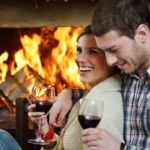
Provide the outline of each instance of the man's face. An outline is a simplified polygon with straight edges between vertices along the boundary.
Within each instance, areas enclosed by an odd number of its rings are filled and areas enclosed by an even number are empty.
[[[139,46],[139,42],[135,40],[123,35],[119,35],[118,32],[114,31],[110,31],[102,36],[95,36],[95,39],[98,47],[104,51],[106,56],[106,60],[108,64],[108,65],[112,66],[116,65],[119,69],[126,73],[130,74],[138,71],[141,67],[141,66],[144,62],[144,58],[141,57],[146,57],[143,55],[145,55],[143,50],[141,50],[141,46]]]

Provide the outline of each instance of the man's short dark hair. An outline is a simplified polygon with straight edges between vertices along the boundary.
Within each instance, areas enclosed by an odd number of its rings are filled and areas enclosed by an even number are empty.
[[[149,26],[150,28],[150,12],[148,6],[144,1],[145,0],[100,0],[97,5],[93,15],[92,23],[91,24],[91,28],[93,32],[94,35],[99,36],[104,34],[112,30],[115,30],[121,34],[129,37],[132,38],[134,37],[136,28],[141,24],[145,24]]]

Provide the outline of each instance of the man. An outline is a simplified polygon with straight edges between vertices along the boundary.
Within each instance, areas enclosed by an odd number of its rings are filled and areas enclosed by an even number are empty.
[[[95,9],[92,21],[92,30],[95,36],[97,46],[105,52],[107,63],[111,66],[115,65],[124,72],[123,79],[122,92],[124,100],[124,136],[125,144],[120,143],[109,134],[109,133],[102,129],[97,129],[91,128],[83,131],[82,141],[87,144],[89,150],[117,150],[121,149],[134,150],[150,150],[150,83],[150,18],[150,13],[147,6],[144,2],[144,0],[100,0]],[[61,122],[64,116],[71,105],[71,101],[67,106],[63,106],[62,102],[58,101],[58,102],[55,106],[55,112],[52,108],[51,115],[55,116],[51,118],[51,122],[57,125]],[[65,91],[63,94],[67,92]]]

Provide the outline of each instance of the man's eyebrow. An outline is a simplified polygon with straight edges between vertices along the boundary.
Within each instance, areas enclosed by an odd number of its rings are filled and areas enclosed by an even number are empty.
[[[98,48],[92,48],[98,51],[105,51],[103,50],[102,49],[97,47]]]
[[[114,49],[116,49],[116,45],[114,45],[106,49],[104,50],[106,51],[110,51]]]

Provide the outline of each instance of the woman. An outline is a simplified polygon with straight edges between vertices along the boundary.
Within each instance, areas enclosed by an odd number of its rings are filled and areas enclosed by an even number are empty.
[[[119,75],[117,75],[117,68],[111,68],[107,65],[104,52],[97,47],[94,37],[91,30],[90,26],[87,26],[80,34],[77,40],[77,52],[75,60],[79,69],[80,77],[81,81],[88,84],[90,88],[83,97],[88,100],[97,100],[99,106],[102,101],[104,106],[103,111],[102,121],[98,124],[97,128],[101,128],[106,129],[110,133],[118,140],[123,143],[123,136],[122,138],[123,130],[123,114],[122,99],[120,91],[121,91],[121,81]],[[78,112],[79,102],[77,102],[73,107],[69,116],[67,123],[63,129],[57,144],[56,146],[56,150],[62,150],[60,149],[71,150],[77,150],[77,149],[81,150],[85,149],[84,145],[81,140],[82,133],[82,129],[78,121],[77,110]],[[42,126],[42,135],[47,134],[48,130],[48,122],[44,119]],[[29,116],[34,122],[37,121],[36,114],[29,112]],[[29,110],[31,110],[31,106],[29,106]]]

